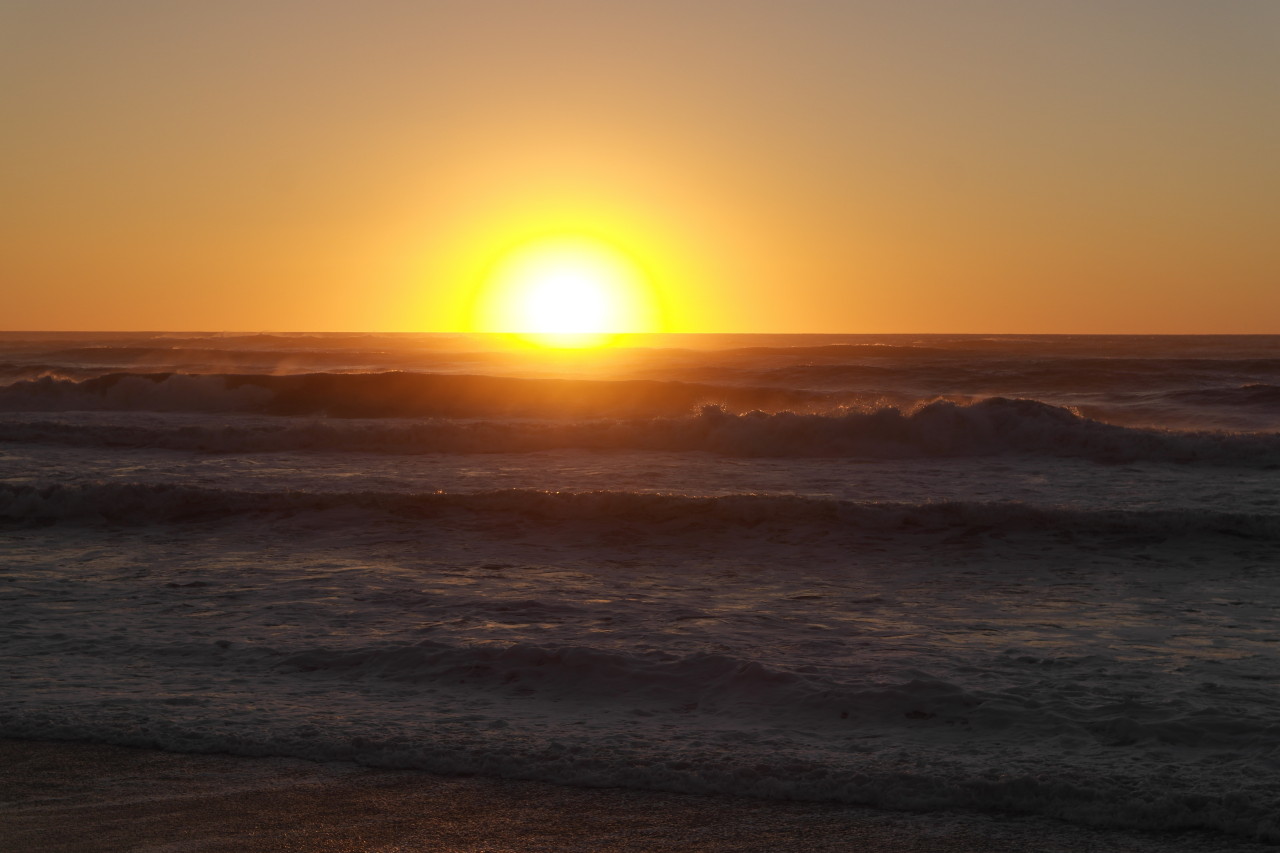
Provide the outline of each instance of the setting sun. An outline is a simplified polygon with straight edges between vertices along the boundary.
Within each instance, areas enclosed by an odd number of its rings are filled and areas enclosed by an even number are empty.
[[[594,345],[614,334],[660,330],[660,324],[652,286],[640,265],[622,250],[602,240],[589,236],[569,235],[535,239],[519,245],[503,254],[492,266],[483,281],[475,312],[475,328],[480,331],[513,333],[555,346]]]
[[[619,828],[651,850],[827,851],[994,850],[1280,853],[1280,582],[1280,250],[1280,0],[660,2],[0,0],[0,190],[0,800],[0,850],[241,849],[471,849],[628,850]]]

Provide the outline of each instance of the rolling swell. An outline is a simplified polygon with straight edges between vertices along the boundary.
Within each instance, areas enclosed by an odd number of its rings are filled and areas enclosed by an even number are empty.
[[[1280,410],[1280,386],[1271,384],[1255,383],[1237,387],[1211,388],[1171,392],[1165,396],[1179,402],[1186,402],[1202,405],[1247,407],[1269,410]]]
[[[341,510],[412,519],[520,518],[544,524],[585,523],[602,526],[633,525],[681,535],[718,529],[804,529],[812,532],[889,531],[900,534],[961,529],[971,532],[1054,532],[1161,537],[1219,535],[1262,540],[1280,539],[1280,518],[1250,513],[1173,510],[1090,510],[1035,506],[1017,502],[871,503],[792,496],[746,494],[712,497],[608,491],[574,492],[511,490],[468,493],[241,491],[136,483],[40,486],[0,483],[0,519],[10,524],[107,523],[127,525],[197,522],[251,516],[274,517]],[[365,519],[349,517],[331,523],[364,523]]]
[[[926,361],[860,358],[856,361],[825,363],[816,360],[744,372],[744,381],[812,388],[876,387],[969,393],[1010,393],[1031,387],[1047,393],[1129,392],[1150,387],[1196,388],[1260,378],[1280,379],[1280,359],[1110,358],[1009,358],[947,357]]]
[[[1263,433],[1180,432],[1124,427],[1082,417],[1067,409],[1031,400],[991,398],[967,405],[937,400],[910,411],[893,407],[814,414],[748,412],[738,415],[714,404],[680,417],[617,418],[582,420],[504,420],[283,418],[199,423],[154,418],[143,422],[105,422],[28,417],[0,420],[0,441],[88,447],[145,448],[223,453],[315,451],[393,453],[519,453],[566,449],[623,451],[704,452],[741,457],[835,457],[881,459],[994,456],[1012,454],[1086,459],[1103,463],[1159,462],[1267,469],[1280,467],[1280,435]],[[246,387],[246,395],[263,389]]]
[[[826,394],[780,388],[745,388],[652,380],[609,381],[557,379],[520,379],[486,376],[396,372],[377,373],[317,373],[290,375],[143,373],[115,373],[77,381],[49,377],[17,382],[0,390],[0,409],[31,411],[106,410],[119,411],[250,412],[286,416],[323,416],[354,418],[413,417],[513,417],[542,418],[657,417],[684,414],[700,405],[715,403],[735,411],[828,408],[832,405]]]

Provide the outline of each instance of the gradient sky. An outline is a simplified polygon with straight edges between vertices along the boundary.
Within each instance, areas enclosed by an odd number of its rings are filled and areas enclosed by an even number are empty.
[[[1280,3],[1178,0],[895,2],[712,0],[470,0],[466,2],[0,0],[0,217],[0,329],[129,329],[447,331],[461,328],[479,269],[506,245],[547,229],[591,230],[624,247],[648,267],[673,331],[1280,333]]]

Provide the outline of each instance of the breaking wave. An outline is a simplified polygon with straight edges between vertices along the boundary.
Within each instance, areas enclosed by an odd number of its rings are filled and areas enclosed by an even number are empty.
[[[0,421],[0,441],[95,447],[151,448],[224,453],[312,451],[394,453],[518,453],[565,449],[703,452],[742,457],[840,457],[882,459],[991,456],[1013,454],[1086,459],[1102,463],[1171,462],[1268,469],[1280,466],[1280,433],[1183,432],[1119,426],[1084,417],[1068,409],[1033,400],[992,398],[966,404],[938,400],[913,409],[889,406],[824,414],[754,411],[736,414],[722,405],[706,405],[684,416],[577,419],[486,419],[478,416],[490,406],[482,397],[473,404],[456,399],[438,404],[477,416],[473,419],[378,419],[284,418],[209,422],[156,418],[134,422],[100,422],[51,417],[13,417]],[[271,394],[259,385],[245,385],[225,392],[221,399],[272,406]],[[205,401],[198,385],[192,396]],[[698,399],[689,392],[681,403]],[[168,399],[181,399],[176,388]]]

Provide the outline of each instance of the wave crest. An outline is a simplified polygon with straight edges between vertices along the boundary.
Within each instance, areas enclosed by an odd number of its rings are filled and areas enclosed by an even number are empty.
[[[991,456],[1013,454],[1089,459],[1100,463],[1167,462],[1262,468],[1280,467],[1280,435],[1267,433],[1181,432],[1118,426],[1084,417],[1071,410],[1033,400],[992,398],[968,404],[937,400],[912,410],[890,406],[823,414],[755,411],[737,414],[722,405],[706,405],[685,416],[564,420],[462,419],[376,419],[288,418],[208,424],[158,419],[136,422],[10,417],[0,422],[0,441],[96,447],[126,447],[233,453],[311,451],[402,453],[519,453],[566,449],[616,451],[705,452],[738,457],[837,457],[882,459]],[[236,390],[242,401],[255,402],[264,389],[249,385]],[[192,397],[202,395],[203,385],[187,388]]]

